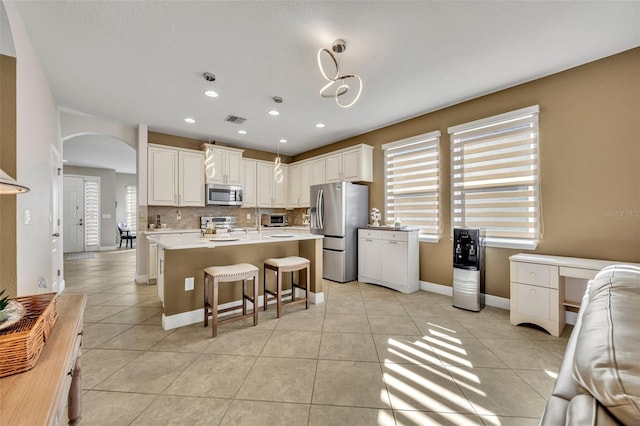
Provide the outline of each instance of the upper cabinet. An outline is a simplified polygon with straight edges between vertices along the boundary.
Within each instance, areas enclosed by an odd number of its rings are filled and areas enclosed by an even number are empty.
[[[258,207],[286,208],[288,200],[288,187],[289,177],[288,179],[289,166],[285,164],[281,165],[283,173],[283,180],[279,183],[274,180],[274,166],[273,162],[256,161],[257,165],[257,201]]]
[[[334,152],[325,156],[326,166],[326,183],[343,181],[358,182],[373,182],[373,147],[367,145],[361,144],[352,147]]]
[[[190,206],[199,207],[205,205],[204,172],[204,162],[205,158],[200,151],[181,151],[178,152],[178,206]]]
[[[373,147],[362,144],[291,164],[289,168],[289,208],[304,208],[310,206],[310,186],[333,182],[347,181],[354,182],[371,182],[373,178]]]
[[[310,160],[306,160],[290,165],[289,170],[289,207],[294,208],[304,208],[310,206],[310,187],[314,185],[325,183],[325,156],[315,157]]]
[[[289,206],[293,208],[309,206],[309,196],[310,162],[301,162],[290,166],[289,169]]]
[[[243,177],[242,150],[238,149],[225,147],[209,144],[203,144],[202,148],[205,152],[206,157],[204,166],[208,167],[206,174],[206,184],[242,185]]]
[[[256,160],[242,159],[243,174],[242,172],[243,202],[242,207],[249,208],[253,208],[257,207],[257,180],[256,176],[257,170],[257,165]]]
[[[180,149],[164,146],[150,145],[148,149],[148,205],[163,206],[204,206],[204,153],[199,151]]]

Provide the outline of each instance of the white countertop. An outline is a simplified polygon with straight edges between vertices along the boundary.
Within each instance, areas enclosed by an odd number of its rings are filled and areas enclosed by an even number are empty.
[[[296,230],[291,227],[287,229],[277,228],[263,229],[261,234],[256,231],[245,232],[241,231],[228,234],[222,234],[212,235],[201,238],[199,232],[196,234],[189,233],[185,234],[181,234],[157,232],[156,235],[148,235],[147,237],[152,241],[157,243],[159,248],[176,250],[175,249],[210,248],[223,247],[240,245],[253,244],[320,239],[324,237],[321,235],[313,234],[300,230]]]
[[[168,234],[191,233],[196,233],[194,234],[200,233],[200,228],[186,229],[164,228],[165,229],[150,229],[139,232],[145,235]]]

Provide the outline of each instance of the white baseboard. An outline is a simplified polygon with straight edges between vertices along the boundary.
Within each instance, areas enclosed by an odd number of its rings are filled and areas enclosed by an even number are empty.
[[[164,314],[162,316],[162,325],[164,330],[168,330],[197,323],[203,322],[204,316],[204,308],[199,308],[199,309],[168,316]],[[324,293],[310,293],[310,300],[312,304],[322,303],[324,300]],[[238,307],[242,305],[242,301],[238,300],[220,305],[219,305],[218,309],[224,309]],[[285,290],[283,293],[283,301],[285,302],[290,299],[290,290]],[[259,296],[258,301],[258,308],[262,308],[264,303],[264,296]],[[220,317],[232,315],[236,313],[232,311],[220,314]],[[269,302],[270,305],[275,304],[275,300]]]
[[[113,246],[102,246],[96,251],[111,251],[116,250],[117,247],[115,245]]]
[[[447,296],[452,296],[453,295],[452,291],[452,287],[428,282],[424,281],[420,281],[420,289],[422,290],[431,292]]]
[[[323,292],[316,293],[310,292],[309,294],[309,298],[312,304],[317,304],[324,303],[325,299],[324,294]]]
[[[451,297],[453,296],[453,289],[451,286],[447,286],[423,281],[420,281],[420,289]],[[492,295],[485,294],[485,305],[495,307],[501,309],[510,310],[510,299],[505,298]]]

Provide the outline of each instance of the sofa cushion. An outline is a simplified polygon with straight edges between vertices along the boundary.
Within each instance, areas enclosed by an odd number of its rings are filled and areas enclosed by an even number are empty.
[[[580,394],[572,398],[567,408],[566,423],[556,423],[556,425],[566,424],[567,425],[592,426],[618,426],[620,423],[613,419],[607,411],[590,395],[584,394]]]
[[[576,381],[614,416],[624,424],[640,424],[640,333],[638,329],[640,322],[640,268],[627,265],[615,265],[601,270],[590,284],[589,293],[590,301],[583,314],[582,323],[577,341],[573,374]]]

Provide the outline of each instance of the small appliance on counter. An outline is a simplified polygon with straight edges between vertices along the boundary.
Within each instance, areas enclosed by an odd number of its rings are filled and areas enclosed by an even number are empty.
[[[271,227],[283,227],[288,226],[288,218],[287,214],[273,213],[269,214],[261,214],[261,222],[262,226]]]
[[[459,308],[478,312],[485,306],[484,257],[485,251],[484,230],[479,228],[454,228],[453,233],[453,306]]]

